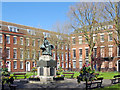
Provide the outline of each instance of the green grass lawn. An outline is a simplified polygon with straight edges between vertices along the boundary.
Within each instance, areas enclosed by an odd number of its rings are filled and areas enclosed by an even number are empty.
[[[34,75],[34,73],[32,72],[27,72],[26,74],[26,78],[28,78],[33,75]],[[23,74],[21,77],[17,77],[17,79],[24,79],[24,78]],[[13,74],[10,74],[10,76],[13,76]],[[38,74],[36,73],[35,73],[36,76]],[[22,78],[22,76],[23,76],[23,77]],[[15,80],[15,77],[14,78]]]
[[[101,74],[97,77],[103,77],[105,79],[111,79],[115,76],[113,75],[120,75],[120,73],[116,72],[94,72],[97,73]],[[81,74],[79,72],[71,71],[65,71],[68,72],[74,73],[74,78],[75,78]],[[26,74],[26,78],[28,78],[33,75],[34,75],[33,72],[27,72]],[[17,79],[21,79],[25,77],[17,77]],[[72,76],[66,76],[64,77],[70,78]],[[63,72],[60,72],[61,75],[63,75]],[[13,74],[9,75],[12,76],[13,76]],[[34,74],[37,75],[37,73]]]
[[[95,72],[101,74],[97,77],[103,77],[105,79],[111,79],[116,75],[120,75],[120,73],[116,72]]]
[[[113,75],[120,75],[120,73],[116,72],[96,72],[94,73],[99,73],[99,76],[97,77],[103,77],[105,79],[111,79],[115,76]],[[78,72],[74,72],[70,71],[69,72],[74,73],[74,78],[75,78],[81,74]],[[66,76],[64,77],[70,78],[70,76]],[[59,73],[62,75],[63,75],[63,72]],[[69,71],[67,71],[65,71],[67,72]]]

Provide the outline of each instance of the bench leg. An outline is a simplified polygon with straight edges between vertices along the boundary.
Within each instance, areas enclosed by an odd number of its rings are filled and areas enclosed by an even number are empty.
[[[91,88],[91,84],[86,86],[89,88]]]
[[[116,80],[112,80],[111,83],[114,84],[116,83]]]
[[[120,83],[120,79],[118,79],[118,83]]]
[[[101,87],[101,84],[103,83],[97,83],[97,87]]]

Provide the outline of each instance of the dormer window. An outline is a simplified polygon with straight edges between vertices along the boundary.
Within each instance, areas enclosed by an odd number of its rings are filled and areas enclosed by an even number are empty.
[[[113,25],[108,25],[108,29],[112,29],[113,27]]]
[[[12,27],[10,27],[9,30],[10,31],[12,32]]]
[[[17,27],[12,26],[8,26],[10,32],[18,32],[18,31]]]

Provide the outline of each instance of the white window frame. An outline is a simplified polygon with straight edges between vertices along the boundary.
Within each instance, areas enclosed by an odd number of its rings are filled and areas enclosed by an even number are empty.
[[[108,45],[109,51],[109,57],[112,57],[113,55],[112,56],[113,52],[113,45]],[[110,50],[111,47],[111,52]]]
[[[17,59],[17,48],[13,48],[13,57],[15,59]],[[14,50],[16,50],[16,54],[14,51]],[[15,58],[14,56],[15,54]]]
[[[94,34],[93,35],[93,42],[96,42],[96,36],[98,35]]]
[[[72,49],[73,58],[77,58],[76,57],[76,48],[72,48]],[[75,57],[74,56],[74,49],[75,51]]]
[[[62,61],[62,68],[64,68],[64,63]]]
[[[35,46],[35,39],[32,39],[32,46],[36,47]]]
[[[118,50],[120,50],[118,46],[117,48],[117,56],[120,57],[119,53],[120,51]]]
[[[24,54],[23,48],[20,48],[20,59],[23,59],[23,52]],[[21,51],[22,51],[22,52],[21,53]]]
[[[6,35],[6,43],[9,44],[10,44],[10,39],[10,35]],[[7,38],[8,36],[9,38],[9,39]],[[8,42],[7,43],[7,41],[8,41]]]
[[[29,38],[26,38],[26,41],[28,47],[29,45]]]
[[[104,41],[102,38],[104,37],[104,33],[101,33],[100,36],[100,42],[104,42],[105,38]]]
[[[20,37],[20,45],[23,45],[23,37]]]
[[[99,56],[104,57],[105,57],[105,46],[100,46],[100,51],[101,55]],[[103,50],[102,51],[102,49],[103,49]],[[104,52],[103,53],[103,51],[104,51]]]
[[[65,50],[67,50],[67,45],[65,45]]]
[[[97,57],[97,51],[96,52],[96,56],[95,55],[95,48],[97,50],[97,46],[94,46],[93,53],[93,55],[94,57]]]
[[[3,38],[1,33],[0,35],[0,42],[1,44],[3,42]]]
[[[57,62],[57,70],[59,68],[60,64],[61,63]]]
[[[6,47],[6,49],[9,49],[9,53],[8,51],[9,54],[7,58],[8,59],[10,59],[10,47]]]
[[[32,67],[35,67],[35,61],[32,62]]]
[[[79,67],[81,70],[82,66],[80,63],[80,62],[83,63],[82,61],[79,61]]]
[[[38,47],[40,47],[40,39],[38,39]]]
[[[23,69],[23,62],[24,61],[20,61],[20,69]],[[22,62],[22,66],[21,67],[21,62]]]
[[[61,56],[62,62],[64,59],[64,55],[62,51]]]
[[[17,61],[13,61],[14,69],[17,69]],[[16,62],[16,63],[15,64],[15,62]]]
[[[30,52],[28,48],[27,51],[27,59],[30,59]]]
[[[113,41],[112,32],[111,33],[108,33],[108,41]],[[112,37],[112,40],[110,40],[110,37]],[[110,35],[111,35],[111,36]]]
[[[13,36],[13,44],[17,44],[17,36]],[[15,37],[15,41],[14,43],[14,39]]]
[[[75,45],[76,43],[76,41],[75,37],[72,37],[72,45]],[[73,39],[75,39],[75,43],[73,43]]]
[[[64,49],[63,45],[62,43],[61,47],[62,51]]]
[[[0,59],[2,59],[2,47],[0,47]]]
[[[75,62],[75,64],[73,63],[73,68],[76,68],[76,61],[72,61]],[[75,65],[75,66],[74,66]]]
[[[65,66],[66,64],[66,68],[68,68],[68,63],[66,61]]]
[[[57,60],[60,60],[60,56],[58,52],[57,55]]]
[[[83,53],[83,49],[81,48],[79,48],[79,58],[82,58]],[[80,50],[82,50],[82,55],[80,57]]]
[[[69,68],[71,68],[71,62],[69,62]]]
[[[66,51],[65,56],[66,62],[68,59],[68,53]]]
[[[82,44],[83,43],[82,36],[77,37],[79,38],[79,44]]]
[[[89,56],[89,47],[85,47],[85,58],[88,58]],[[88,56],[86,56],[86,49],[88,49]]]
[[[35,50],[32,50],[32,59],[35,59]]]

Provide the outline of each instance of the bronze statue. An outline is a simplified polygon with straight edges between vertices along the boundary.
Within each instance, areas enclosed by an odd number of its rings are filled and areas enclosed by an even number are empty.
[[[42,48],[42,55],[48,55],[52,56],[52,51],[50,50],[54,49],[54,47],[51,43],[50,45],[49,43],[46,36],[44,37],[44,41],[40,48],[41,50]]]

